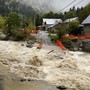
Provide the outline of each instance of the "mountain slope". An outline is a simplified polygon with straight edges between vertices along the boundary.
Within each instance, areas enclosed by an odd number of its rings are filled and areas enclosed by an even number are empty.
[[[35,9],[33,10],[37,10],[44,13],[47,12],[52,11],[53,10],[54,12],[54,9],[52,5],[50,3],[52,2],[50,0],[21,0],[21,2],[24,1],[25,4],[26,2],[26,4],[31,6]]]
[[[33,16],[34,12],[33,8],[31,6],[27,6],[26,4],[19,2],[21,1],[15,0],[16,1],[12,0],[0,0],[0,15],[7,16],[9,12],[15,12],[21,15],[26,16]]]

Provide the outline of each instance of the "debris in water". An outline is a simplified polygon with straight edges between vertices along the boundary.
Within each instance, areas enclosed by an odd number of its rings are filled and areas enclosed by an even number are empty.
[[[78,69],[77,62],[76,61],[71,59],[72,58],[66,58],[68,59],[63,59],[60,63],[58,67],[58,68],[62,68],[65,69],[63,68],[68,69]]]
[[[48,54],[54,51],[55,50],[52,50],[47,53]]]
[[[35,66],[42,66],[43,64],[43,62],[37,57],[39,56],[34,56],[32,59],[31,58],[27,64]]]

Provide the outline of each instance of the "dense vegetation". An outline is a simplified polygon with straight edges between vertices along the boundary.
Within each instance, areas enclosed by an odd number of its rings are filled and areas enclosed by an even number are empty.
[[[30,34],[31,31],[34,27],[34,25],[31,19],[27,20],[30,22],[28,24],[24,23],[23,22],[23,21],[20,16],[20,15],[14,12],[11,12],[11,14],[10,12],[6,18],[1,16],[0,17],[0,32],[4,33],[6,36],[4,39],[1,34],[0,39],[11,40],[17,40],[17,41],[21,40],[25,40],[34,39]],[[29,32],[26,31],[28,30]],[[25,30],[26,32],[24,32]]]
[[[60,37],[69,32],[72,34],[75,34],[76,36],[78,28],[78,24],[82,22],[90,13],[90,5],[89,3],[86,7],[78,8],[76,9],[75,7],[71,8],[70,9],[69,11],[62,13],[63,12],[57,13],[55,13],[51,11],[50,12],[43,15],[40,15],[35,12],[34,11],[32,7],[20,2],[18,1],[20,0],[0,0],[0,33],[1,31],[4,32],[7,36],[9,38],[13,38],[13,36],[15,40],[20,39],[24,39],[22,38],[27,36],[26,35],[20,32],[22,31],[19,31],[23,29],[22,28],[30,31],[27,32],[31,32],[31,30],[35,29],[37,26],[42,25],[42,19],[45,18],[61,18],[63,21],[69,18],[78,17],[79,21],[80,22],[72,22],[69,24],[69,28],[67,29],[62,23],[62,27],[59,29],[62,29],[58,31],[60,32],[56,32],[59,34],[59,38],[62,38]],[[68,32],[67,31],[68,29]]]

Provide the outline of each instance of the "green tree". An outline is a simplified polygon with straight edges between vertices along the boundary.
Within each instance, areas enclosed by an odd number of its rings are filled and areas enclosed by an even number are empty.
[[[5,21],[3,17],[1,15],[0,18],[0,29],[3,29],[5,25]]]
[[[59,18],[63,20],[64,22],[64,14],[63,13],[59,13]]]
[[[63,13],[58,13],[60,14],[56,13],[55,13],[51,11],[50,12],[43,15],[43,18],[57,18],[58,19],[59,18],[63,20],[64,20],[64,16]]]
[[[79,31],[78,27],[79,25],[79,21],[73,20],[75,21],[70,22],[69,25],[69,30],[70,34],[77,35],[78,35]]]
[[[45,14],[43,17],[46,18],[54,18],[54,14],[51,10],[50,12]]]
[[[40,15],[36,15],[35,21],[35,25],[38,26],[42,25],[42,17]]]
[[[59,38],[63,38],[61,37],[68,33],[67,29],[64,23],[62,23],[60,28],[58,29],[57,33]]]
[[[32,20],[30,20],[28,28],[31,30],[34,30],[35,28],[35,27]]]
[[[79,21],[82,22],[89,14],[90,16],[90,4],[85,7],[86,8],[81,9],[80,13],[79,14]]]
[[[13,12],[11,12],[8,16],[6,20],[6,25],[7,35],[9,35],[10,36],[15,34],[21,27],[21,20],[18,14]]]
[[[65,19],[76,17],[76,13],[74,11],[71,11],[67,12],[63,15],[65,15]]]

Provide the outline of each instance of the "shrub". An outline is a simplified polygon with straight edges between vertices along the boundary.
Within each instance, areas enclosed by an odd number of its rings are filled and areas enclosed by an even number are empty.
[[[12,34],[13,35],[8,38],[11,40],[18,41],[31,40],[36,38],[32,37],[34,36],[28,35],[20,31],[16,31],[18,32],[15,32]]]
[[[0,29],[4,28],[5,24],[5,21],[3,17],[1,15],[0,18]]]
[[[18,14],[13,12],[11,12],[8,16],[6,20],[6,31],[5,31],[7,35],[8,36],[12,36],[13,38],[13,34],[15,35],[17,33],[21,27],[21,20]],[[15,34],[14,34],[14,33],[15,33]]]
[[[64,29],[62,29],[58,31],[58,34],[59,38],[63,38],[61,37],[68,33],[68,31]]]
[[[16,41],[25,40],[27,37],[27,35],[19,31],[18,32],[14,32],[13,37],[14,40]]]
[[[72,44],[72,39],[65,38],[61,38],[62,43],[63,43],[66,48],[70,49]]]
[[[79,31],[79,21],[73,21],[69,23],[69,28],[70,34],[77,35],[78,35]]]
[[[58,39],[58,35],[56,34],[50,34],[49,37],[50,37],[52,41],[54,41]]]
[[[32,20],[30,20],[29,24],[28,29],[32,31],[33,30],[35,30],[35,27]]]

